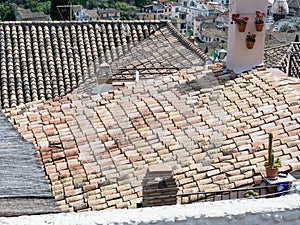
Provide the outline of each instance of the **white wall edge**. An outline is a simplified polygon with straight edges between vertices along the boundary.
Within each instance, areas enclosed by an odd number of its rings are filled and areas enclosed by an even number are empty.
[[[287,195],[275,198],[263,199],[254,199],[230,200],[180,205],[152,207],[135,209],[121,209],[97,211],[78,213],[67,213],[27,216],[13,217],[0,217],[0,225],[17,225],[21,224],[32,225],[40,224],[63,225],[111,224],[157,224],[161,225],[172,224],[196,224],[207,225],[211,224],[216,225],[234,224],[253,225],[259,224],[300,225],[300,196],[298,192],[293,194]]]

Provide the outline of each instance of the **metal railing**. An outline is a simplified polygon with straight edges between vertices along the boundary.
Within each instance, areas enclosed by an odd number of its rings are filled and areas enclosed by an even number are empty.
[[[291,191],[287,190],[287,191],[276,192],[276,185],[270,185],[266,186],[248,187],[236,189],[222,190],[211,191],[199,192],[190,193],[178,194],[179,201],[181,204],[197,202],[219,201],[220,200],[241,199],[249,198],[250,197],[245,197],[245,193],[251,190],[255,191],[258,195],[252,197],[255,198],[268,198],[277,197],[281,195],[287,194]]]
[[[163,198],[167,199],[177,197],[177,203],[182,204],[186,204],[198,202],[211,202],[216,201],[225,200],[244,199],[251,198],[250,196],[246,197],[245,193],[251,190],[257,193],[257,195],[251,197],[256,199],[261,198],[269,198],[278,197],[282,195],[288,194],[290,193],[290,189],[282,191],[276,191],[276,185],[266,185],[262,186],[258,186],[248,187],[236,189],[222,190],[210,191],[196,192],[188,193],[184,193],[173,195],[161,195],[157,196],[145,197],[142,199],[159,199],[162,201]]]

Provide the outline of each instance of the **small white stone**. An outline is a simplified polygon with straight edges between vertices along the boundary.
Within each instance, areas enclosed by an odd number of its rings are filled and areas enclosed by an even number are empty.
[[[280,215],[276,214],[275,216],[274,214],[274,220],[277,222],[281,222],[283,219],[284,218]]]
[[[262,213],[260,216],[262,220],[267,221],[265,220],[270,220],[271,216],[271,214],[269,213]]]

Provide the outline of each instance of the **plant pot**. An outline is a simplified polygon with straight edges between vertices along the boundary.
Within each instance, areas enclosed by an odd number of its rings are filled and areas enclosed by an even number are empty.
[[[263,30],[264,24],[265,23],[255,23],[256,29],[256,31],[261,32]]]
[[[270,179],[277,179],[278,177],[278,168],[266,168],[266,177]]]
[[[245,32],[246,28],[246,24],[247,26],[246,22],[245,24],[237,24],[237,25],[239,32]]]
[[[252,49],[254,47],[255,41],[246,41],[247,47],[248,49]]]

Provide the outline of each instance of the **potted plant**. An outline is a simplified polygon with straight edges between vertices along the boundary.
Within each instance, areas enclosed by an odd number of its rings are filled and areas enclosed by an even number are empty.
[[[256,14],[255,21],[256,30],[259,32],[263,30],[264,22],[264,17],[266,17],[266,13],[265,12],[261,12],[258,10],[254,13]]]
[[[245,198],[251,198],[249,199],[256,198],[258,197],[258,193],[256,191],[252,190],[249,190],[245,192],[244,195]]]
[[[253,33],[253,34],[249,32],[248,33],[246,37],[246,41],[247,47],[248,49],[252,49],[256,40],[255,37],[256,39],[256,34]]]
[[[268,155],[268,161],[264,163],[264,165],[266,169],[266,177],[272,179],[277,179],[278,177],[278,169],[281,165],[281,162],[279,158],[275,159],[274,160],[274,155],[272,147],[273,135],[272,133],[269,133],[269,138]]]
[[[249,19],[249,17],[248,16],[240,17],[240,15],[238,14],[232,14],[232,23],[235,22],[233,23],[237,24],[238,29],[240,32],[244,32],[246,28],[247,23]]]

